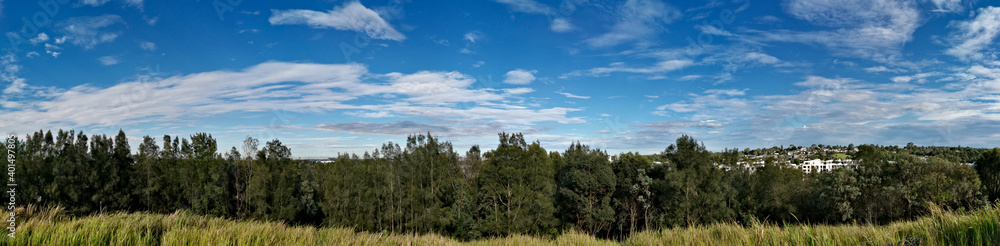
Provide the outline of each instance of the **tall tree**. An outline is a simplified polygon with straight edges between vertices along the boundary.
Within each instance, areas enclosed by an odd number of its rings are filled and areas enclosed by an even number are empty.
[[[516,233],[526,233],[537,234],[547,232],[555,227],[554,207],[552,200],[555,191],[554,176],[554,169],[548,155],[538,142],[527,144],[521,134],[499,133],[500,143],[496,149],[486,153],[484,162],[477,180],[477,186],[480,194],[481,228],[486,235],[504,235]]]
[[[992,148],[994,149],[984,152],[975,162],[975,168],[983,185],[984,192],[990,202],[998,202],[1000,199],[1000,148]]]
[[[198,133],[191,136],[191,143],[189,148],[190,158],[184,161],[188,163],[185,167],[190,169],[194,184],[187,191],[188,197],[195,211],[200,213],[218,215],[227,215],[230,211],[229,197],[227,184],[229,183],[226,163],[217,152],[217,142],[209,133]]]
[[[734,216],[733,211],[727,206],[724,193],[723,171],[712,163],[710,159],[710,152],[706,150],[704,146],[689,136],[685,135],[677,139],[676,143],[669,146],[664,152],[665,158],[669,163],[662,168],[665,168],[661,189],[661,209],[669,215],[663,219],[667,225],[675,225],[690,226],[726,220]]]
[[[616,181],[615,174],[610,165],[607,154],[597,149],[592,149],[578,142],[573,144],[563,153],[566,163],[557,174],[556,179],[558,190],[556,194],[557,215],[562,221],[591,234],[595,234],[601,231],[609,230],[615,221],[615,213],[611,203],[613,193],[616,187]]]
[[[613,205],[617,213],[615,217],[617,218],[616,229],[620,235],[645,230],[650,227],[650,221],[652,205],[652,192],[650,187],[652,183],[652,178],[647,175],[652,166],[652,162],[644,156],[631,152],[618,155],[611,163],[612,169],[616,178],[616,185],[613,197]]]
[[[132,209],[134,199],[133,192],[134,187],[131,184],[131,176],[134,172],[134,161],[128,139],[123,130],[119,130],[118,134],[114,137],[114,145],[111,151],[111,155],[109,169],[105,170],[111,177],[105,187],[113,187],[109,194],[111,195],[107,199],[109,202],[106,209],[119,210]]]
[[[802,197],[800,191],[804,188],[802,172],[800,169],[789,166],[787,164],[778,162],[772,158],[768,158],[763,166],[756,169],[754,173],[753,193],[751,202],[755,205],[755,210],[750,212],[754,213],[756,218],[790,222],[794,222],[795,217],[798,212],[798,199]]]
[[[132,180],[133,191],[142,209],[149,210],[153,210],[154,205],[159,204],[156,194],[162,191],[163,182],[160,181],[161,173],[159,162],[160,160],[160,149],[155,140],[148,135],[143,137],[143,141],[139,147],[139,152],[136,158],[136,168],[133,169]]]

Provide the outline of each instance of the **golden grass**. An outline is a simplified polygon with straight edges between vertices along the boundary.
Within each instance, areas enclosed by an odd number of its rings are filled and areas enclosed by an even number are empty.
[[[356,232],[347,228],[319,228],[287,225],[283,223],[228,219],[196,215],[186,212],[177,212],[172,214],[118,213],[76,218],[65,217],[61,208],[38,209],[32,207],[19,209],[20,222],[15,238],[2,237],[0,245],[619,245],[881,245],[900,245],[919,241],[924,245],[1000,245],[1000,207],[994,206],[969,213],[955,213],[936,209],[932,215],[913,221],[895,223],[881,226],[856,224],[852,225],[799,225],[783,226],[767,225],[755,222],[745,226],[729,223],[695,227],[641,232],[619,242],[599,239],[577,231],[566,232],[553,239],[521,235],[462,242],[435,234],[408,234]]]

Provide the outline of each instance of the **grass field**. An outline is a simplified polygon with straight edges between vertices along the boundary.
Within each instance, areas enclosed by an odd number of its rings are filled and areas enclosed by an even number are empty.
[[[179,212],[167,215],[142,213],[120,213],[71,218],[64,217],[58,208],[45,210],[23,209],[19,210],[20,221],[14,238],[2,237],[0,245],[620,245],[892,245],[901,245],[918,242],[922,245],[1000,245],[1000,208],[994,207],[961,214],[937,210],[931,215],[914,221],[902,222],[881,226],[859,225],[797,225],[784,227],[755,223],[745,226],[728,223],[693,228],[640,232],[621,242],[598,239],[582,233],[569,232],[552,239],[518,235],[467,242],[460,242],[443,236],[356,232],[346,228],[330,228],[296,227],[274,222],[244,221],[195,215],[187,212]]]

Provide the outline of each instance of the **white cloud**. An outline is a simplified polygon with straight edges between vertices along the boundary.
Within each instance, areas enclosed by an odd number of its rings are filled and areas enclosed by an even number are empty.
[[[513,11],[536,14],[549,14],[553,13],[553,9],[550,7],[539,3],[533,0],[493,0],[506,5]]]
[[[671,139],[681,135],[697,135],[700,133],[712,132],[721,130],[721,128],[730,124],[731,123],[722,122],[714,120],[690,121],[675,120],[669,121],[657,121],[636,125],[639,129],[635,135],[641,138],[660,138]]]
[[[538,14],[547,15],[553,18],[549,28],[554,32],[567,32],[577,29],[567,18],[561,17],[555,17],[555,11],[550,7],[544,4],[539,3],[533,0],[493,0],[506,5],[513,11],[534,14]]]
[[[49,36],[46,33],[42,32],[44,33],[39,33],[37,37],[35,38],[30,39],[29,42],[33,44],[36,44],[48,41],[49,40]]]
[[[931,0],[931,2],[938,8],[932,11],[939,12],[960,12],[964,10],[964,8],[962,5],[962,0]]]
[[[662,61],[648,67],[629,67],[622,63],[613,63],[606,67],[601,67],[584,70],[578,70],[559,76],[564,79],[576,76],[591,76],[595,77],[606,76],[612,73],[621,72],[646,74],[663,73],[685,68],[695,64],[692,60],[682,59],[678,60],[670,60]]]
[[[1000,128],[1000,107],[996,106],[1000,99],[994,95],[1000,91],[1000,69],[974,66],[960,73],[975,75],[956,83],[961,90],[926,87],[919,84],[895,84],[873,83],[847,78],[829,78],[810,76],[795,85],[802,89],[795,93],[750,96],[741,90],[708,90],[699,94],[690,94],[687,99],[658,107],[654,114],[681,117],[683,125],[711,120],[732,126],[713,134],[695,131],[704,136],[699,140],[752,145],[767,145],[811,143],[818,142],[840,144],[867,142],[890,143],[920,140],[945,145],[987,145],[993,140],[983,137],[982,132],[994,132]],[[917,81],[921,77],[935,76],[934,72],[912,75],[910,80]],[[946,134],[941,129],[949,129]]]
[[[110,1],[111,0],[81,0],[80,3],[80,4],[93,6],[100,6]]]
[[[451,129],[447,126],[434,125],[414,122],[412,121],[393,121],[395,122],[383,123],[357,122],[345,123],[326,123],[315,126],[316,130],[331,132],[345,132],[353,134],[372,134],[392,136],[400,136],[421,133],[432,132],[436,134],[450,133]]]
[[[465,34],[463,39],[471,43],[475,43],[480,40],[481,40],[483,35],[481,32],[475,31],[471,31],[473,32],[468,32]]]
[[[988,49],[1000,32],[1000,7],[991,6],[979,9],[978,14],[974,20],[957,22],[954,26],[959,30],[952,35],[954,41],[959,43],[953,47],[946,50],[945,53],[959,58],[964,60],[973,59],[978,60],[984,58],[983,50],[987,49],[989,53],[994,53],[993,49]]]
[[[525,85],[529,84],[535,80],[534,74],[537,73],[537,70],[530,70],[516,69],[506,73],[506,78],[503,82],[509,84],[521,85]]]
[[[679,78],[679,80],[684,81],[699,79],[699,78],[704,77],[701,75],[686,75]]]
[[[62,53],[55,50],[61,50],[62,48],[56,45],[50,44],[51,43],[46,43],[44,46],[45,52],[51,55],[56,58]]]
[[[333,28],[337,30],[348,30],[366,33],[370,38],[379,39],[401,41],[407,39],[404,35],[396,30],[374,11],[363,6],[360,2],[355,1],[351,1],[326,13],[317,11],[300,9],[286,10],[272,10],[272,15],[268,20],[271,25],[308,25],[314,28]]]
[[[428,132],[439,137],[446,137],[453,141],[457,137],[461,138],[468,137],[483,137],[483,140],[491,138],[489,136],[495,137],[497,132],[507,131],[508,132],[515,131],[520,132],[528,136],[547,129],[543,127],[519,127],[495,121],[484,121],[473,124],[452,124],[422,123],[409,120],[403,120],[383,123],[361,122],[327,123],[314,126],[313,129],[328,132],[343,132],[351,134],[368,135],[379,135],[395,137]]]
[[[752,61],[757,62],[763,64],[776,64],[780,62],[780,59],[763,53],[757,52],[749,52],[744,55],[746,61]]]
[[[552,31],[557,32],[568,32],[574,30],[575,28],[569,20],[565,18],[554,18],[550,27]]]
[[[564,96],[569,98],[584,99],[590,99],[590,96],[583,96],[575,95],[570,93],[562,92],[556,92],[556,93]]]
[[[138,8],[139,10],[143,10],[144,8],[144,0],[124,0],[125,4],[128,6],[132,6]],[[155,20],[152,22],[155,23]],[[154,24],[150,24],[148,25],[152,25]]]
[[[721,36],[725,36],[730,37],[735,36],[737,36],[732,33],[724,30],[718,29],[717,27],[710,25],[697,25],[696,28],[698,29],[702,32],[706,34],[716,35]]]
[[[515,95],[530,93],[535,91],[534,89],[530,88],[511,88],[509,89],[503,89],[504,92],[508,94]]]
[[[829,30],[811,31],[772,30],[762,31],[752,31],[759,35],[759,41],[795,42],[824,45],[838,56],[857,57],[887,62],[897,59],[904,44],[912,40],[912,35],[921,23],[920,13],[913,1],[876,0],[790,0],[785,4],[786,10],[791,16],[808,22],[812,24],[829,28]]]
[[[716,95],[737,96],[741,96],[745,95],[745,91],[748,89],[739,90],[735,89],[722,90],[718,89],[711,89],[703,92],[703,93],[707,95],[711,95],[715,94]]]
[[[21,69],[21,65],[19,65],[17,57],[13,53],[9,53],[0,57],[0,80],[10,83],[4,90],[3,93],[6,96],[16,94],[22,94],[27,86],[24,78],[20,78],[17,74]]]
[[[370,74],[363,65],[266,62],[238,71],[215,71],[175,76],[167,78],[127,82],[104,88],[83,85],[56,92],[46,98],[18,101],[33,107],[17,111],[0,110],[0,128],[24,131],[50,126],[56,123],[77,127],[90,126],[119,126],[151,122],[166,122],[207,115],[216,115],[234,112],[256,112],[280,109],[294,112],[347,110],[363,116],[382,116],[391,115],[472,123],[482,121],[521,125],[531,125],[539,122],[584,123],[583,119],[566,115],[582,109],[556,107],[552,108],[537,108],[510,104],[504,99],[514,94],[530,92],[530,88],[501,91],[496,89],[472,89],[475,78],[456,72],[440,72],[422,71],[410,74],[393,73],[385,74]],[[369,104],[351,104],[360,97],[366,97]],[[380,99],[391,98],[388,104],[378,104]],[[469,102],[461,107],[454,106],[459,102]]]
[[[110,42],[114,41],[122,32],[108,31],[106,29],[118,23],[124,23],[123,19],[117,15],[103,15],[94,17],[74,17],[62,22],[57,25],[62,33],[65,34],[61,42],[58,38],[56,44],[63,42],[67,39],[72,43],[87,49],[91,49],[98,44]]]
[[[5,95],[16,94],[22,94],[26,91],[24,90],[27,85],[24,78],[18,78],[11,81],[10,82],[11,84],[6,87],[3,91],[4,96]]]
[[[899,68],[890,68],[883,66],[875,66],[873,67],[869,67],[864,69],[865,71],[874,73],[883,72],[889,72],[898,73],[905,72],[906,70]]]
[[[485,90],[470,90],[469,88],[476,80],[470,76],[456,72],[436,72],[423,71],[412,74],[391,73],[386,75],[391,81],[390,87],[385,88],[371,87],[372,91],[383,93],[387,92],[392,93],[403,94],[411,97],[406,100],[420,104],[443,104],[459,102],[478,102],[499,100],[503,98],[502,95],[491,93]]]
[[[890,79],[892,81],[898,83],[907,83],[915,80],[918,83],[925,83],[927,82],[927,78],[931,76],[938,75],[935,73],[921,73],[910,76],[897,76]]]
[[[721,64],[725,73],[733,73],[739,70],[750,67],[757,67],[763,65],[768,65],[778,67],[787,67],[794,66],[793,64],[783,61],[773,56],[757,51],[746,48],[740,48],[732,47],[716,53],[713,55],[706,57],[701,61],[702,63]]]
[[[80,0],[79,3],[81,5],[87,5],[95,7],[104,5],[105,4],[111,1],[109,0]],[[129,6],[135,7],[140,10],[142,10],[143,6],[144,0],[121,0],[122,4]]]
[[[32,51],[28,52],[25,56],[28,58],[32,58],[40,56],[41,55],[37,52],[35,51]]]
[[[105,66],[109,66],[114,65],[120,63],[120,60],[117,58],[113,56],[104,56],[99,58],[98,59],[98,60],[101,64]]]
[[[345,112],[345,114],[364,118],[381,118],[394,117],[396,116],[387,111],[354,111],[350,112]]]
[[[146,41],[144,41],[140,43],[140,48],[147,51],[155,51],[157,48],[156,44],[152,42]]]
[[[658,0],[629,0],[620,7],[618,15],[618,20],[609,32],[583,41],[592,47],[609,47],[618,45],[627,42],[644,39],[663,30],[662,25],[670,23],[678,19],[682,16],[681,12],[674,8]]]

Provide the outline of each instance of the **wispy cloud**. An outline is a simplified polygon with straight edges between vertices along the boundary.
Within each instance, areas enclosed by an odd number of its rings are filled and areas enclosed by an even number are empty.
[[[962,0],[929,0],[937,7],[932,11],[939,12],[960,12],[964,10],[964,8],[962,4]]]
[[[506,78],[503,83],[518,85],[526,85],[532,83],[536,79],[534,75],[538,70],[532,70],[516,69],[506,73]]]
[[[144,41],[140,43],[140,48],[147,51],[156,51],[157,47],[155,43],[147,41]]]
[[[899,73],[907,71],[905,69],[897,68],[890,68],[883,66],[875,66],[873,67],[869,67],[864,69],[865,71],[874,73],[885,72]]]
[[[109,66],[118,64],[120,61],[119,59],[113,56],[104,56],[97,59],[99,62],[99,63],[105,66]]]
[[[39,33],[37,37],[30,39],[29,42],[33,44],[36,44],[45,42],[49,40],[49,36],[46,33],[42,32],[43,33]]]
[[[396,116],[391,113],[386,111],[354,111],[350,112],[345,112],[345,114],[364,118],[383,118],[394,117]]]
[[[908,83],[910,82],[925,83],[927,82],[927,78],[933,76],[938,75],[937,73],[929,72],[927,73],[919,73],[914,75],[908,76],[900,76],[892,77],[890,80],[897,83]]]
[[[692,60],[682,59],[677,60],[668,60],[659,62],[651,66],[645,67],[630,67],[623,63],[613,63],[606,67],[601,67],[584,70],[578,70],[559,76],[564,79],[577,76],[591,76],[595,77],[606,76],[611,73],[621,72],[630,73],[650,74],[663,73],[685,68],[695,64]]]
[[[482,39],[483,38],[483,34],[482,32],[474,31],[470,31],[472,32],[468,32],[465,34],[463,39],[471,43],[476,43]]]
[[[12,106],[5,100],[9,97],[16,97],[25,92],[27,85],[24,78],[19,77],[18,73],[19,73],[22,67],[18,63],[18,58],[11,52],[0,57],[0,80],[9,83],[3,91],[4,98],[0,99],[5,105],[0,105],[4,107],[8,107]]]
[[[354,1],[350,1],[341,6],[324,13],[318,11],[301,9],[285,10],[272,10],[272,15],[268,20],[271,25],[308,25],[314,28],[332,28],[338,30],[348,30],[366,33],[370,38],[379,39],[401,41],[407,39],[404,35],[396,30],[374,11],[363,6],[360,2]]]
[[[564,18],[555,18],[552,22],[550,29],[555,32],[567,32],[571,31],[575,29],[575,27],[568,19]]]
[[[122,4],[126,6],[130,6],[135,7],[141,11],[144,7],[144,0],[121,0]],[[96,7],[97,6],[101,6],[111,1],[109,0],[80,0],[78,4],[92,6]]]
[[[775,30],[751,31],[757,35],[757,41],[772,42],[797,42],[811,44],[819,44],[825,46],[839,56],[858,57],[884,62],[890,62],[898,59],[900,51],[904,44],[912,40],[913,33],[921,24],[920,13],[914,1],[874,0],[791,0],[786,3],[786,12],[792,16],[817,26],[829,28],[828,30],[810,31]]]
[[[81,0],[80,3],[80,4],[93,6],[100,6],[110,1],[111,0]]]
[[[964,60],[973,59],[977,60],[985,58],[983,50],[988,50],[984,53],[993,54],[995,50],[988,48],[994,41],[1000,32],[1000,7],[992,7],[980,8],[974,20],[958,22],[952,26],[958,29],[953,35],[953,41],[958,43],[944,52]]]
[[[94,17],[74,17],[62,22],[57,25],[59,29],[72,44],[80,46],[86,49],[92,49],[98,44],[111,42],[121,35],[121,31],[109,31],[108,28],[116,24],[124,23],[123,19],[117,15],[103,15]]]
[[[615,46],[621,44],[646,38],[663,30],[662,25],[670,23],[680,18],[682,15],[680,11],[658,0],[629,0],[622,5],[618,12],[618,20],[614,25],[609,32],[583,41],[592,47],[598,48]]]
[[[725,129],[707,138],[731,143],[763,141],[765,145],[795,143],[823,142],[836,143],[892,142],[917,140],[935,144],[948,145],[987,144],[979,133],[1000,130],[1000,110],[993,105],[1000,99],[990,95],[1000,92],[1000,70],[978,66],[974,66],[959,73],[975,75],[956,83],[963,90],[953,90],[924,87],[916,89],[914,84],[881,84],[846,78],[829,78],[810,76],[795,85],[802,89],[798,93],[749,96],[742,90],[708,90],[702,93],[689,95],[686,100],[659,106],[653,114],[683,116],[687,125],[707,121],[714,121],[726,125]],[[923,131],[919,136],[901,133],[908,130]],[[912,80],[933,75],[915,75]],[[948,133],[939,133],[944,128],[950,129]],[[974,125],[994,127],[966,127]]]
[[[212,71],[152,80],[127,82],[104,88],[81,85],[39,99],[19,101],[32,107],[17,110],[0,110],[6,117],[0,120],[0,128],[29,131],[33,128],[51,126],[57,123],[70,126],[118,126],[154,122],[171,122],[201,115],[216,115],[234,112],[258,112],[279,109],[299,112],[332,111],[345,110],[356,116],[369,117],[393,116],[432,119],[445,119],[462,122],[485,121],[505,124],[530,125],[540,122],[583,123],[583,118],[568,117],[568,113],[581,110],[561,107],[539,108],[508,104],[505,99],[516,94],[531,92],[531,88],[502,90],[489,88],[477,89],[470,88],[475,79],[457,72],[440,72],[424,71],[413,73],[370,74],[364,66],[357,64],[330,64],[267,62],[238,71]],[[393,98],[389,104],[380,104],[378,98]],[[353,100],[368,97],[363,104]],[[454,104],[468,102],[460,108]]]
[[[568,98],[585,99],[589,99],[592,97],[588,96],[584,96],[576,95],[569,93],[563,92],[559,91],[561,92],[555,92]]]
[[[553,9],[547,5],[541,4],[533,0],[495,0],[493,1],[507,5],[512,11],[528,13],[539,14],[549,14],[553,13]]]
[[[46,43],[44,46],[45,52],[51,55],[56,58],[62,53],[56,50],[61,50],[62,48],[56,45],[50,43]]]

